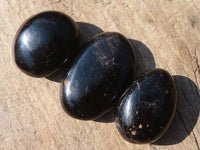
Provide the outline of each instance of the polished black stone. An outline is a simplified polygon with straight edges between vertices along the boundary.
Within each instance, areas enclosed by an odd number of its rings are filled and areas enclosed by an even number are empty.
[[[165,132],[168,128],[173,118],[175,112],[177,101],[177,92],[174,81],[169,73],[161,69],[155,69],[151,71],[146,73],[145,73],[127,89],[123,95],[120,99],[120,102],[117,108],[116,117],[116,125],[121,135],[128,141],[134,143],[151,143],[155,141],[161,137]]]
[[[47,11],[49,12],[44,12],[36,15],[32,17],[25,21],[25,22],[18,31],[15,38],[13,52],[14,58],[17,65],[22,71],[31,76],[40,77],[48,76],[57,70],[62,64],[67,63],[72,63],[72,60],[75,56],[77,52],[76,48],[78,40],[78,28],[75,22],[68,16],[62,13],[53,11]]]
[[[118,33],[103,33],[98,35],[93,38],[86,44],[81,48],[83,52],[74,64],[65,80],[63,81],[61,89],[61,99],[62,105],[66,112],[71,116],[75,118],[86,120],[95,119],[111,109],[114,104],[118,103],[118,99],[121,94],[126,87],[133,81],[135,65],[136,61],[135,54],[133,47],[125,37]]]

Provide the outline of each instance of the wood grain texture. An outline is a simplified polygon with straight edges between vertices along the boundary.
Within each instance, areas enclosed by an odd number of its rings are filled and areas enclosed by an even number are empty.
[[[1,70],[0,77],[0,149],[3,150],[49,149],[92,150],[96,149],[109,150],[119,150],[123,149],[132,150],[163,150],[167,149],[196,150],[200,150],[200,118],[199,116],[200,104],[199,88],[200,84],[200,0],[157,0],[153,1],[147,0],[125,0],[81,0],[83,1],[74,0],[0,0],[0,66]],[[138,145],[129,143],[123,140],[118,133],[112,118],[112,114],[105,116],[97,121],[81,121],[73,119],[66,115],[61,107],[59,97],[59,90],[60,84],[50,80],[58,80],[58,77],[54,77],[49,80],[42,78],[32,78],[20,72],[13,62],[12,53],[12,46],[14,37],[17,30],[24,20],[29,17],[45,10],[57,10],[68,14],[78,22],[81,29],[81,33],[87,31],[87,36],[81,35],[86,39],[102,31],[116,31],[122,33],[132,42],[135,47],[138,60],[137,75],[146,70],[156,67],[166,69],[174,76],[179,91],[177,110],[172,125],[165,135],[157,142],[153,144]]]

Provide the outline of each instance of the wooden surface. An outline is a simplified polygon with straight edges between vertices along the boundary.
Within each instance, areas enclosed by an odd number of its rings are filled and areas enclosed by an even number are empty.
[[[140,0],[78,0],[0,0],[0,105],[0,150],[33,150],[31,149],[41,150],[45,149],[62,150],[68,149],[73,150],[143,150],[169,149],[194,150],[200,149],[200,119],[199,115],[200,105],[199,87],[200,83],[200,0]],[[112,112],[97,121],[81,121],[70,118],[61,107],[59,99],[59,82],[55,82],[50,80],[59,80],[57,76],[49,79],[41,78],[32,78],[20,72],[13,62],[12,53],[12,46],[15,33],[24,20],[28,17],[45,10],[56,10],[64,12],[74,18],[78,23],[83,37],[83,32],[87,33],[87,38],[102,31],[116,31],[125,35],[135,45],[138,60],[137,75],[146,70],[156,67],[163,68],[167,70],[174,76],[177,86],[179,94],[177,110],[172,124],[170,128],[161,140],[153,144],[139,145],[131,144],[122,139],[116,129],[113,120]]]

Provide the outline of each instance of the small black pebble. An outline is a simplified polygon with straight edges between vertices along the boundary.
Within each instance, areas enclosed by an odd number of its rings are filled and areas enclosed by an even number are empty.
[[[43,77],[48,76],[56,71],[62,64],[67,63],[72,63],[73,58],[77,52],[76,48],[78,40],[78,28],[76,23],[68,16],[62,13],[53,11],[46,11],[48,12],[43,12],[32,17],[25,21],[25,22],[18,31],[15,38],[13,52],[14,58],[17,65],[22,71],[31,76],[38,77]]]
[[[159,139],[166,131],[170,125],[174,115],[176,107],[177,101],[177,92],[174,81],[170,74],[166,71],[161,69],[155,69],[145,73],[139,77],[137,81],[132,84],[125,92],[122,96],[119,104],[117,108],[116,119],[115,117],[116,125],[118,130],[122,136],[124,138],[128,141],[134,143],[152,143]]]
[[[71,116],[75,118],[86,120],[95,119],[111,109],[114,105],[118,103],[118,100],[123,91],[128,87],[129,83],[133,81],[135,67],[136,61],[134,49],[127,39],[122,35],[118,33],[103,33],[98,35],[93,38],[86,44],[81,48],[83,52],[74,64],[70,70],[65,80],[63,81],[61,89],[61,99],[62,105],[65,111]]]

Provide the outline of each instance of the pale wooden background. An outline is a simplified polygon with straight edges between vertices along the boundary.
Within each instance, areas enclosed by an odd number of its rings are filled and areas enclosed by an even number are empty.
[[[81,150],[137,150],[176,149],[197,150],[200,146],[200,119],[199,115],[200,105],[199,89],[200,81],[200,0],[194,0],[110,0],[0,0],[0,104],[0,150],[4,149],[7,150],[13,149],[22,150],[64,149]],[[12,56],[12,45],[15,33],[18,28],[25,19],[44,10],[56,10],[64,12],[72,17],[78,22],[86,22],[95,25],[105,31],[119,31],[130,39],[134,39],[139,41],[132,41],[135,46],[139,64],[137,70],[137,75],[145,70],[156,67],[160,67],[169,71],[175,78],[179,92],[179,100],[174,120],[170,128],[162,139],[154,144],[139,145],[131,144],[121,138],[116,129],[112,118],[112,114],[106,116],[98,121],[81,121],[73,119],[66,115],[61,107],[59,99],[59,88],[60,84],[43,78],[38,79],[29,77],[18,70],[13,61]],[[90,26],[86,24],[85,31],[90,32]],[[93,30],[96,32],[98,28]]]

